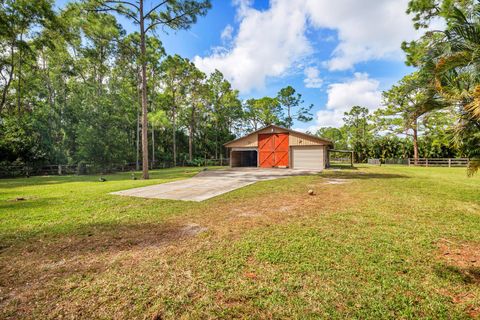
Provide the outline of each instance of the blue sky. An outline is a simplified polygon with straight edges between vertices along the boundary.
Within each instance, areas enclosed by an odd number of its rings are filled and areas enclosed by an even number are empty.
[[[314,104],[315,118],[311,123],[296,123],[294,128],[313,131],[322,126],[339,126],[344,112],[354,105],[362,105],[374,110],[381,105],[381,92],[412,70],[404,65],[400,46],[402,41],[415,39],[418,35],[413,29],[410,17],[405,14],[408,0],[335,0],[212,0],[212,9],[189,30],[166,34],[159,32],[159,36],[169,54],[178,54],[193,60],[199,68],[208,73],[218,68],[240,92],[242,98],[273,96],[283,87],[290,85],[303,95],[306,104]],[[121,23],[127,31],[135,30],[135,26],[121,18]],[[57,7],[62,7],[68,0],[57,0]],[[146,0],[147,8],[157,1]]]

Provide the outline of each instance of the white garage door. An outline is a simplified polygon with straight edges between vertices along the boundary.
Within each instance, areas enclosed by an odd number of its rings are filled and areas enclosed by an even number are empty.
[[[308,147],[292,147],[292,164],[293,168],[298,169],[324,169],[324,146],[310,146]]]

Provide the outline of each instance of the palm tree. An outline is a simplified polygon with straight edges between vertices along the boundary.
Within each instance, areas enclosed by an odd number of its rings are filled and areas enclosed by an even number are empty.
[[[475,4],[466,14],[457,8],[453,8],[452,12],[447,18],[447,29],[444,33],[444,37],[432,46],[432,50],[439,53],[433,60],[433,72],[436,89],[449,104],[457,106],[460,111],[460,118],[455,129],[455,142],[471,159],[469,170],[469,174],[473,174],[480,169],[480,4]],[[425,63],[424,70],[429,69],[429,65]]]

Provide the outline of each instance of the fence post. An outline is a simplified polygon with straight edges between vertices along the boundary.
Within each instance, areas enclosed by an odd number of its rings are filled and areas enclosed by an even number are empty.
[[[448,166],[450,169],[451,165],[451,158],[449,158],[448,161]]]
[[[58,165],[58,175],[62,175],[62,165]]]
[[[410,166],[410,158],[408,158],[408,166]]]
[[[425,166],[428,167],[428,158],[425,158]]]

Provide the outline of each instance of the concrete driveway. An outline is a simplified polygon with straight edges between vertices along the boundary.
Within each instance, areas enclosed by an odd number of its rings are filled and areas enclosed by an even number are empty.
[[[137,188],[110,193],[117,195],[147,198],[164,199],[192,201],[202,201],[260,181],[271,180],[293,176],[308,175],[320,172],[318,171],[288,169],[274,169],[252,168],[234,168],[236,169],[214,170],[203,171],[194,177],[188,179],[144,187]]]

